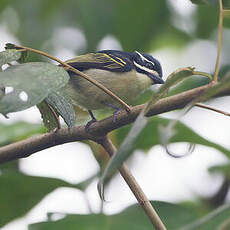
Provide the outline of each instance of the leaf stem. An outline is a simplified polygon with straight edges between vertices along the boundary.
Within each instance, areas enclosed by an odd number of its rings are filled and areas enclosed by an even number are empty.
[[[84,78],[102,90],[107,94],[116,100],[123,106],[125,107],[127,112],[130,112],[130,106],[127,104],[121,99],[116,95],[108,89],[105,87],[100,83],[89,76],[78,70],[66,63],[57,58],[54,57],[45,52],[31,48],[22,46],[14,45],[15,48],[18,48],[24,50],[22,51],[26,50],[45,56],[59,63],[75,73],[80,76]]]
[[[123,162],[123,164],[120,169],[119,168],[120,173],[130,188],[140,205],[143,209],[148,217],[155,228],[157,230],[167,230],[157,213],[153,207],[143,191],[131,173],[127,166]],[[110,157],[114,155],[115,154],[117,150],[116,148],[111,141],[106,135],[105,137],[99,140],[98,142],[106,151],[108,153]]]
[[[195,103],[195,106],[209,110],[222,114],[228,116],[230,116],[230,113],[228,112],[223,111],[212,107],[204,104],[199,103]]]
[[[210,80],[211,82],[213,79],[213,78],[211,74],[204,72],[197,71],[193,71],[193,75],[200,75],[201,76],[208,77]]]
[[[223,35],[223,13],[224,15],[222,0],[219,0],[219,16],[218,33],[218,43],[217,56],[215,70],[214,77],[214,81],[216,82],[218,81],[218,77],[220,66],[220,61],[222,45]]]

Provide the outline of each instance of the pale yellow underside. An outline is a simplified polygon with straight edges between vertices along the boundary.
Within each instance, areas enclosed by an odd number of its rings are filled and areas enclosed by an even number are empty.
[[[152,85],[152,81],[150,78],[143,74],[137,73],[134,70],[130,72],[124,73],[109,72],[109,71],[97,69],[98,70],[90,70],[84,71],[87,75],[93,78],[102,84],[118,96],[124,101],[129,104],[141,93]],[[102,109],[108,107],[104,105],[103,106],[102,102],[108,103],[121,108],[120,104],[108,95],[103,91],[86,80],[77,75],[75,76],[71,76],[71,79],[69,83],[65,88],[66,93],[70,98],[73,104],[77,105],[84,109],[93,110]]]

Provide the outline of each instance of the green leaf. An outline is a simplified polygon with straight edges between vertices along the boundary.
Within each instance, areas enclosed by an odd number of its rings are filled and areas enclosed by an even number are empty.
[[[212,212],[200,219],[179,229],[180,230],[214,230],[221,229],[225,230],[229,229],[229,224],[230,208],[229,204],[227,204],[222,206],[221,206]],[[224,227],[225,225],[225,229]]]
[[[5,88],[4,87],[0,87],[0,101],[2,99],[5,94]],[[1,68],[0,71],[1,73]]]
[[[30,176],[15,172],[11,172],[7,171],[9,172],[3,173],[0,177],[0,182],[1,186],[0,191],[0,210],[1,214],[0,221],[0,225],[1,227],[10,221],[25,214],[33,207],[39,202],[40,202],[43,197],[55,189],[62,186],[71,186],[71,185],[61,180],[50,178]]]
[[[167,95],[168,96],[170,96],[181,93],[182,92],[195,88],[205,85],[206,85],[211,81],[207,78],[206,78],[199,76],[191,76],[193,77],[189,78],[186,79],[182,82],[171,89]]]
[[[44,133],[45,131],[44,127],[40,124],[32,124],[25,122],[15,122],[17,123],[9,124],[0,124],[0,146],[1,146],[17,141],[24,139],[31,136],[35,134]]]
[[[88,182],[88,179],[85,183],[75,184],[71,184],[59,179],[44,177],[30,176],[20,173],[12,171],[5,171],[0,176],[0,185],[1,183],[0,192],[0,227],[4,225],[10,221],[25,214],[44,198],[47,194],[51,192],[57,188],[65,186],[66,187],[70,187],[80,189],[84,188],[92,181],[92,177]]]
[[[225,176],[223,177],[230,179],[230,163],[226,163],[226,164],[217,165],[213,166],[208,169],[210,171],[208,172],[215,173],[220,173],[220,174]]]
[[[8,50],[1,52],[0,53],[0,66],[4,65],[5,64],[9,63],[13,61],[15,61],[19,59],[20,59],[21,55],[21,52],[15,49],[8,49]]]
[[[64,69],[53,64],[41,62],[35,62],[33,63],[26,63],[14,66],[9,67],[6,71],[0,73],[0,86],[6,88],[10,86],[11,92],[5,94],[2,98],[0,102],[0,112],[4,115],[10,112],[14,112],[23,110],[35,105],[39,103],[49,95],[49,94],[62,87],[67,83],[69,79],[69,75]]]
[[[110,4],[110,8],[113,4],[113,15],[112,22],[107,24],[107,28],[109,32],[119,39],[121,43],[124,50],[128,51],[139,50],[149,50],[150,44],[154,42],[152,38],[159,36],[164,33],[163,28],[168,26],[170,23],[170,11],[165,0],[157,1],[145,0],[145,4],[138,0],[132,0],[132,8],[129,1],[117,0]],[[161,26],[159,26],[159,19],[161,23]]]
[[[54,110],[49,106],[47,102],[43,101],[37,105],[38,108],[41,114],[44,125],[48,130],[49,131],[51,131],[59,127],[60,127],[59,119],[58,116]]]
[[[76,119],[75,111],[71,103],[64,97],[60,91],[56,91],[56,92],[49,94],[47,98],[44,100],[53,108],[54,108],[57,113],[63,118],[69,129],[73,127],[75,125]]]
[[[116,230],[120,229],[131,230],[150,230],[154,229],[152,225],[143,211],[139,205],[132,205],[120,213],[115,215],[92,214],[86,215],[68,215],[61,220],[45,222],[30,225],[28,230],[57,230],[61,229],[76,230]],[[181,226],[193,220],[197,217],[195,213],[188,209],[181,206],[164,202],[151,202],[156,209],[166,226],[169,230],[173,229],[177,229]]]
[[[199,6],[196,12],[196,35],[195,33],[196,38],[209,39],[210,37],[216,29],[218,25],[218,17],[219,17],[217,8],[218,4],[216,4],[216,7],[214,7],[211,5],[203,6]],[[215,0],[216,2],[217,3],[218,0]]]
[[[222,79],[221,80],[220,82],[211,88],[207,89],[200,97],[200,100],[203,101],[207,100],[222,92],[226,91],[230,89],[230,73],[228,74]]]
[[[206,4],[206,5],[210,5],[218,7],[218,1],[220,0],[191,0],[192,3],[201,5]],[[229,7],[230,5],[230,1],[228,0],[222,0],[222,5],[223,3],[224,8],[227,7]]]
[[[22,52],[22,49],[18,50],[20,49],[15,49],[15,45],[11,43],[7,43],[5,46],[5,48],[7,51],[12,50],[17,50],[15,51],[20,52],[21,55],[20,58],[16,59],[19,63],[23,63],[27,61],[26,60],[28,56],[28,52],[27,50],[23,50]]]
[[[151,100],[148,101],[147,108],[158,101],[158,100],[166,95],[172,86],[173,86],[184,80],[184,79],[193,75],[194,75],[194,68],[188,67],[184,68],[182,68],[178,69],[169,75],[169,76],[166,81],[160,88],[158,92],[152,96]]]
[[[197,4],[203,5],[204,4],[214,5],[218,6],[218,0],[191,0],[192,3]]]
[[[186,142],[194,144],[198,144],[214,148],[221,152],[229,158],[230,158],[230,151],[222,146],[203,137],[184,124],[182,122],[178,121],[174,128],[175,132],[175,135],[170,139],[170,143]],[[148,125],[141,133],[134,146],[133,145],[133,150],[136,149],[140,149],[146,151],[147,151],[154,146],[161,144],[160,135],[158,131],[158,127],[161,126],[167,126],[172,120],[164,118],[157,116],[150,118]],[[131,127],[130,124],[129,126],[123,127],[116,131],[115,133],[118,144],[121,144],[125,137],[128,133]]]
[[[25,63],[26,62],[29,55],[29,53],[26,49],[26,51],[21,51],[21,57],[17,60],[19,64],[20,63]]]

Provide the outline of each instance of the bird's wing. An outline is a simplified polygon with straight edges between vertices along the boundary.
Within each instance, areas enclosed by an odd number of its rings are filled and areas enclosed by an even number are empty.
[[[66,61],[66,63],[79,70],[80,71],[82,71],[90,69],[101,69],[110,71],[115,72],[126,72],[130,71],[133,67],[132,68],[132,64],[128,58],[124,57],[118,57],[112,54],[102,53],[88,53],[90,54],[81,55],[75,58]]]

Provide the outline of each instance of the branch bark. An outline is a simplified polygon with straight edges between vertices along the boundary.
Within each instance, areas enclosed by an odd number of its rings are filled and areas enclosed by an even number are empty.
[[[119,170],[120,173],[124,179],[135,196],[137,200],[145,212],[148,217],[155,228],[157,230],[166,230],[166,228],[155,210],[144,193],[134,177],[133,176],[128,168],[124,162],[122,166]],[[111,141],[106,135],[105,137],[98,141],[98,142],[106,151],[109,155],[111,157],[117,152],[116,148]]]
[[[125,125],[129,124],[135,121],[136,118],[145,105],[144,104],[132,107],[130,112],[122,111],[117,115],[116,123],[113,122],[113,115],[103,120],[98,121],[94,123],[90,126],[89,132],[86,132],[84,126],[78,126],[74,127],[70,130],[63,128],[55,132],[39,135],[35,137],[28,138],[28,139],[4,146],[0,148],[0,164],[9,161],[30,156],[30,155],[42,150],[58,145],[71,142],[87,140],[91,140],[96,141],[105,136],[110,132]],[[164,98],[158,101],[158,102],[151,106],[149,111],[147,114],[148,117],[174,110],[183,108],[184,107],[198,97],[203,93],[209,88],[213,87],[214,84],[208,84],[170,97]]]

